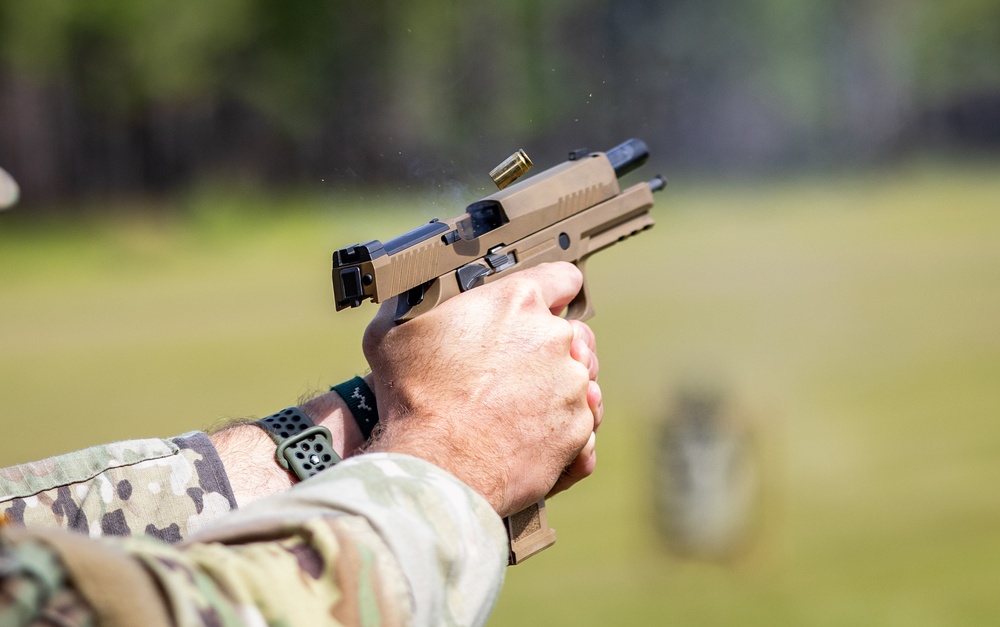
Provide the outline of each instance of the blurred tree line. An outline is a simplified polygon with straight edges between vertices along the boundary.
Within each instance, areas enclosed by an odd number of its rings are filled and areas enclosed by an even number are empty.
[[[882,159],[914,150],[977,146],[996,151],[1000,143],[1000,0],[715,0],[548,0],[386,2],[350,0],[223,0],[183,4],[162,0],[0,0],[0,164],[18,178],[28,202],[98,194],[157,193],[216,178],[251,180],[263,185],[351,185],[417,179],[430,183],[479,177],[517,147],[527,147],[536,161],[556,159],[573,147],[604,149],[631,135],[646,139],[664,165],[710,172],[760,170]]]

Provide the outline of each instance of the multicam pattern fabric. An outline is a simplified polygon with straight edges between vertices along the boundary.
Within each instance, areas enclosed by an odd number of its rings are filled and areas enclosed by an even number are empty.
[[[0,469],[0,511],[9,523],[30,527],[57,527],[83,533],[91,537],[146,534],[168,542],[177,542],[216,518],[236,508],[236,502],[223,466],[207,435],[201,432],[192,432],[170,439],[141,439],[107,444],[36,462]]]
[[[18,545],[8,542],[6,537],[0,534],[0,625],[58,625],[88,627],[94,625],[94,616],[79,594],[67,585],[65,569],[55,554],[47,547],[33,543]]]
[[[143,536],[100,543],[58,530],[0,529],[0,625],[26,625],[56,610],[71,619],[64,624],[179,625],[400,625],[477,625],[485,623],[502,583],[507,557],[506,537],[501,521],[482,498],[446,472],[417,458],[391,454],[371,454],[352,458],[305,481],[284,493],[265,498],[210,525],[185,542],[173,546]]]

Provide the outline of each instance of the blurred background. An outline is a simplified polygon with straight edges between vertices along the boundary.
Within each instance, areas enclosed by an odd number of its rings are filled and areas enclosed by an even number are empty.
[[[266,415],[366,369],[358,339],[375,306],[334,314],[329,277],[330,252],[357,241],[391,238],[433,217],[451,217],[492,189],[487,171],[520,147],[543,169],[577,148],[604,150],[631,136],[646,140],[654,156],[635,177],[665,174],[671,185],[657,196],[657,227],[598,256],[588,266],[607,408],[597,475],[549,506],[559,544],[511,571],[492,624],[993,625],[1000,619],[996,582],[1000,568],[1000,337],[1000,0],[598,1],[403,2],[228,0],[182,6],[161,0],[0,0],[0,164],[21,186],[21,202],[0,217],[0,466],[118,438],[170,435],[240,416]]]

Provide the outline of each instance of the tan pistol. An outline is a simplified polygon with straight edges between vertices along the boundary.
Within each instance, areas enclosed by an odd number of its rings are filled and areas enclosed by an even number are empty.
[[[397,324],[410,320],[462,292],[544,262],[571,261],[583,271],[587,259],[596,252],[652,226],[653,193],[667,184],[661,175],[620,190],[619,178],[644,164],[650,154],[644,141],[633,138],[605,152],[574,151],[566,161],[530,177],[521,177],[533,163],[521,149],[490,172],[500,191],[470,204],[460,216],[444,220],[435,219],[385,243],[375,240],[334,251],[332,275],[337,311],[370,300],[377,303],[399,295],[395,317]],[[504,520],[510,540],[509,564],[516,564],[555,543],[555,532],[547,525],[544,500]],[[594,313],[585,279],[582,290],[567,308],[566,317],[585,321]]]

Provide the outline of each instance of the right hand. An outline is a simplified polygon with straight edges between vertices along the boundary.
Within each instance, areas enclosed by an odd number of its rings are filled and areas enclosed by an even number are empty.
[[[379,404],[381,430],[369,450],[394,451],[421,457],[451,472],[485,497],[502,517],[516,512],[547,495],[568,487],[594,471],[593,436],[604,412],[596,379],[598,367],[593,332],[582,322],[565,320],[558,315],[581,289],[583,276],[573,264],[561,262],[537,266],[464,293],[401,325],[394,324],[395,299],[385,302],[365,333],[363,348],[372,370],[373,387]]]

